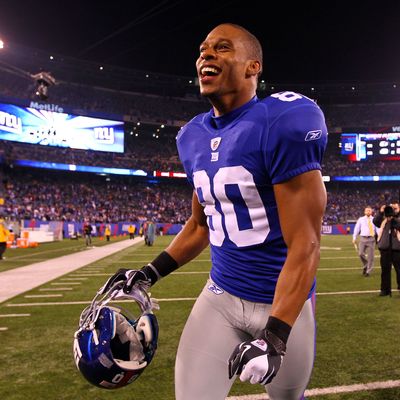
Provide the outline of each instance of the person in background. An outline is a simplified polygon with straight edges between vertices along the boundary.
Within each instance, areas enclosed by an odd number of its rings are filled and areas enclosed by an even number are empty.
[[[356,223],[353,233],[353,243],[356,247],[358,251],[358,254],[362,264],[362,273],[365,277],[369,277],[373,269],[374,265],[374,256],[376,240],[375,237],[377,234],[377,227],[373,224],[372,209],[369,205],[364,210],[364,216],[359,218]],[[360,236],[359,242],[357,247],[357,236]]]
[[[396,214],[394,208],[391,206],[386,206],[383,210],[383,217],[384,217],[379,230],[377,242],[378,248],[380,252],[381,276],[381,288],[379,296],[392,296],[391,279],[391,269],[393,264],[396,273],[397,289],[400,290],[400,218]]]
[[[130,224],[128,228],[128,232],[129,236],[130,239],[134,239],[134,237],[136,226],[132,224]]]
[[[145,241],[146,245],[151,246],[153,246],[155,240],[156,230],[156,226],[154,222],[153,221],[149,221],[146,223],[145,234]]]
[[[83,230],[83,232],[85,239],[86,246],[91,246],[92,244],[92,234],[93,228],[90,222],[91,221],[86,220],[84,223]]]
[[[111,233],[111,229],[110,225],[107,224],[105,228],[105,233],[106,241],[110,242],[108,241],[110,241]]]
[[[0,260],[2,260],[5,258],[4,255],[5,252],[7,247],[7,243],[8,237],[10,234],[10,233],[6,226],[5,221],[3,218],[0,218]]]
[[[376,227],[380,228],[383,221],[385,217],[384,215],[384,211],[387,206],[386,204],[381,206],[379,210],[376,214],[373,219],[373,222]],[[388,205],[393,208],[395,218],[400,216],[400,207],[399,202],[396,201],[389,204]]]

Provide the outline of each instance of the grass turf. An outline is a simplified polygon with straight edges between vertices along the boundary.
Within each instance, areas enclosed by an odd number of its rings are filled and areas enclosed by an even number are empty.
[[[171,237],[158,237],[153,247],[134,246],[55,280],[59,284],[65,278],[88,278],[75,281],[83,284],[71,286],[73,290],[59,293],[64,295],[59,298],[26,298],[25,295],[39,295],[45,293],[39,289],[50,287],[50,283],[0,304],[0,314],[29,313],[31,317],[0,318],[0,326],[9,328],[0,332],[1,347],[0,358],[0,398],[7,400],[61,400],[66,399],[83,400],[174,399],[173,371],[175,355],[180,333],[196,297],[204,285],[209,267],[209,252],[205,251],[197,259],[180,269],[179,272],[193,272],[189,275],[175,273],[152,288],[152,295],[157,298],[190,298],[183,301],[161,302],[157,316],[160,326],[159,349],[151,365],[135,383],[119,390],[109,391],[97,388],[87,383],[75,368],[72,353],[72,341],[80,313],[107,277],[119,267],[137,268],[154,258],[169,242]],[[392,298],[378,298],[380,278],[379,258],[375,259],[375,270],[370,278],[364,278],[361,274],[361,266],[349,236],[324,236],[322,244],[321,262],[317,279],[317,308],[317,352],[313,374],[308,389],[400,379],[400,360],[398,341],[400,322],[400,295],[395,291]],[[7,249],[7,258],[1,265],[2,270],[27,264],[38,259],[52,258],[82,250],[85,246],[83,242],[64,241],[39,246],[35,249]],[[324,395],[315,398],[323,400],[400,400],[400,388],[349,393]],[[261,386],[236,381],[229,395],[255,394],[264,392]],[[321,294],[345,291],[374,291],[373,293],[351,294]],[[77,304],[60,305],[60,302],[81,302]],[[94,245],[107,245],[105,241],[99,242]],[[97,272],[91,271],[94,265]],[[392,283],[395,288],[394,274]]]

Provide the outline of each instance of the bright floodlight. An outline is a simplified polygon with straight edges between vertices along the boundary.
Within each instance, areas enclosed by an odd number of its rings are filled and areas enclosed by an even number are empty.
[[[3,49],[4,47],[4,43],[0,38],[0,49]]]

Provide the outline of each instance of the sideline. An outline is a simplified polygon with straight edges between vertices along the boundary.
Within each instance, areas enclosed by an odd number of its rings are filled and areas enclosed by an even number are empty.
[[[0,303],[48,282],[96,261],[134,245],[144,241],[143,238],[137,237],[132,240],[127,239],[103,246],[99,247],[91,248],[81,252],[63,256],[56,258],[5,271],[0,273]]]

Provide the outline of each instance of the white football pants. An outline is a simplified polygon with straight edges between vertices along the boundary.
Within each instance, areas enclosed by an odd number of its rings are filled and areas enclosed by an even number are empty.
[[[236,345],[242,342],[258,336],[264,328],[268,319],[271,305],[262,303],[256,303],[244,300],[230,294],[218,287],[209,279],[195,303],[182,333],[177,353],[175,369],[175,388],[176,400],[226,400],[235,377],[229,380],[228,375],[228,360]],[[287,345],[287,351],[277,375],[270,384],[266,385],[266,389],[271,400],[300,400],[309,382],[313,366],[315,351],[315,328],[314,297],[306,301],[302,310],[292,329]]]

